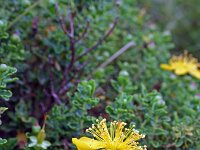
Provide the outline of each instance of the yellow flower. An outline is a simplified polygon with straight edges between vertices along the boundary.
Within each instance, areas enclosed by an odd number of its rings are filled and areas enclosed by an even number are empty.
[[[97,124],[95,127],[94,123],[91,128],[90,128],[85,131],[91,133],[94,137],[96,139],[92,139],[87,137],[83,137],[79,139],[75,138],[72,138],[72,142],[77,146],[78,150],[96,150],[100,149],[109,150],[146,150],[146,146],[140,147],[142,146],[138,146],[138,142],[135,142],[138,140],[145,137],[145,136],[138,133],[139,132],[134,129],[134,125],[131,129],[124,128],[126,124],[127,123],[114,121],[110,123],[110,127],[108,130],[106,123],[106,119],[104,119],[101,121],[97,120]]]
[[[160,67],[165,70],[174,71],[176,75],[180,75],[189,74],[199,79],[200,79],[200,71],[199,66],[200,68],[200,63],[198,62],[196,58],[193,57],[186,52],[185,53],[179,56],[174,56],[170,59],[169,64],[161,64]]]

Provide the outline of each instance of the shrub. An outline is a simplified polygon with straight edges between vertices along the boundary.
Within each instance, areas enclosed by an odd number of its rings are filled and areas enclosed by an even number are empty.
[[[146,134],[146,138],[142,141],[142,145],[147,145],[148,149],[199,149],[200,120],[199,107],[199,80],[187,73],[177,74],[161,69],[159,64],[166,64],[170,59],[170,50],[174,48],[170,31],[162,31],[149,16],[144,8],[139,8],[140,4],[137,0],[111,1],[88,1],[80,0],[60,1],[56,0],[48,1],[27,1],[1,1],[0,20],[0,54],[1,58],[0,75],[0,97],[6,100],[0,101],[0,105],[9,108],[2,119],[3,123],[0,132],[2,136],[8,140],[0,149],[37,149],[46,148],[55,150],[62,149],[76,149],[71,141],[72,137],[81,137],[87,128],[98,119],[105,118],[109,121],[118,120],[136,126],[142,133]],[[16,75],[19,79],[17,82],[9,84],[9,88],[13,91],[14,95],[11,99],[11,93],[6,86],[8,82],[15,81],[10,76],[16,72],[16,67],[18,71]],[[198,61],[195,71],[199,71]],[[4,63],[14,67],[7,67]],[[48,116],[45,123],[44,116]]]

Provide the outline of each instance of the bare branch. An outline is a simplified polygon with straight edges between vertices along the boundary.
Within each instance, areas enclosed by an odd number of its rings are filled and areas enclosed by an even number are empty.
[[[54,84],[53,85],[54,78],[52,69],[53,63],[52,59],[49,57],[50,71],[50,75],[49,73],[50,79],[50,85],[51,91],[51,95],[57,104],[61,104],[61,101],[55,91]]]
[[[89,21],[87,19],[86,23],[86,27],[85,27],[83,32],[82,33],[75,42],[79,42],[80,40],[84,38],[89,28]]]
[[[70,20],[70,37],[73,38],[74,38],[74,18],[72,14],[72,11],[69,16]]]
[[[69,65],[67,65],[64,71],[63,79],[61,84],[61,88],[60,88],[58,93],[60,93],[58,94],[63,93],[60,91],[63,91],[63,88],[66,87],[67,81],[67,76],[69,73],[73,68],[73,67],[75,60],[75,51],[76,53],[75,46],[74,31],[74,18],[71,12],[70,15],[70,37],[69,35],[70,43],[71,59]]]
[[[116,17],[113,22],[110,28],[106,31],[105,35],[102,36],[92,47],[87,49],[81,54],[80,53],[80,57],[79,55],[76,59],[80,59],[82,57],[86,55],[90,52],[95,49],[101,44],[102,44],[102,43],[113,31],[116,26],[118,21],[118,17]]]
[[[98,68],[94,70],[93,73],[93,74],[98,70],[102,68],[104,68],[109,64],[112,62],[118,57],[130,48],[130,47],[135,46],[135,42],[132,41],[128,43],[119,50],[114,54],[107,60],[103,63],[100,65],[98,66],[100,67],[96,67]],[[91,75],[87,78],[91,79],[92,75]]]
[[[85,66],[89,64],[89,61],[87,61],[77,67],[76,70],[77,71],[78,71],[82,70]]]
[[[131,47],[134,46],[135,46],[135,42],[132,41],[130,42],[124,46],[114,54],[107,60],[98,67],[97,69],[104,68],[118,57]]]
[[[56,2],[55,7],[56,13],[59,23],[61,27],[61,28],[66,35],[70,36],[70,34],[67,29],[64,23],[64,21],[63,16],[62,18],[59,14],[59,7],[57,3]]]

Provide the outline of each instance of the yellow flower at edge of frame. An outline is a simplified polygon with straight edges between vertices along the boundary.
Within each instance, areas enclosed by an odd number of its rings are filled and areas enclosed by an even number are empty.
[[[199,66],[200,68],[200,63],[198,63],[197,59],[193,57],[191,56],[193,55],[188,55],[188,53],[186,52],[183,54],[178,56],[174,56],[169,60],[169,64],[161,64],[160,67],[165,70],[172,71],[177,75],[182,75],[189,74],[199,79],[200,79],[200,71]]]
[[[135,141],[145,137],[144,135],[140,135],[134,128],[134,126],[131,128],[130,129],[124,128],[126,124],[127,123],[114,121],[110,123],[110,127],[108,130],[106,123],[106,119],[104,119],[101,121],[97,120],[97,124],[95,127],[94,123],[91,128],[87,129],[86,131],[90,133],[94,136],[95,139],[90,138],[86,137],[81,137],[80,139],[74,138],[72,138],[72,142],[75,144],[78,149],[79,150],[96,150],[100,149],[111,150],[146,150],[146,146],[142,146],[144,147],[138,145],[139,143]]]
[[[80,139],[74,138],[72,138],[72,142],[77,146],[78,150],[94,150],[98,149],[103,148],[105,147],[105,143],[103,143],[99,141],[86,137],[81,137]]]

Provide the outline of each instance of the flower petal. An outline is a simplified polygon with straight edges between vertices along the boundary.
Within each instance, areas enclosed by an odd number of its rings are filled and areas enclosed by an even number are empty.
[[[161,64],[160,67],[165,70],[169,70],[169,71],[174,69],[171,65],[165,64]]]
[[[84,137],[83,137],[79,139],[75,138],[72,138],[73,145],[74,143],[78,149],[79,150],[94,150],[102,148],[105,148],[106,144],[103,142],[98,141],[90,138]]]
[[[175,74],[178,75],[183,75],[187,73],[188,73],[188,69],[184,67],[180,67],[175,69]]]
[[[48,147],[52,144],[50,142],[45,140],[45,142],[44,140],[41,144],[41,146],[43,149],[47,149],[47,147]]]
[[[192,70],[194,71],[190,71],[190,74],[199,79],[200,79],[200,70]]]

